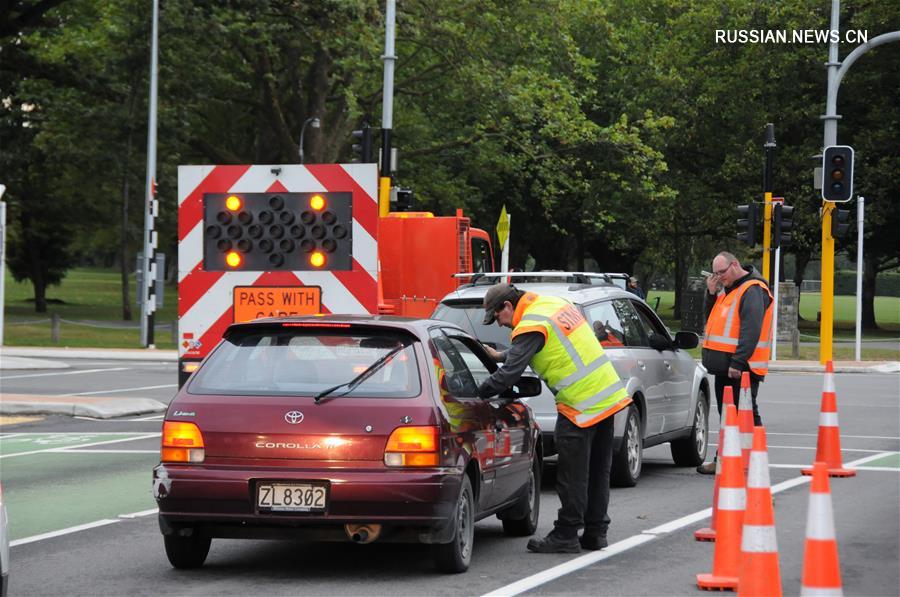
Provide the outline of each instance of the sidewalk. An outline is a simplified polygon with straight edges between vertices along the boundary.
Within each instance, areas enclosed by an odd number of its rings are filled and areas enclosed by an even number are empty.
[[[84,359],[167,362],[177,362],[177,350],[137,349],[50,348],[42,347],[0,347],[0,369],[62,368],[68,365],[40,360],[41,359]],[[835,373],[891,373],[900,372],[900,361],[834,361]],[[768,364],[771,372],[824,372],[824,367],[814,360],[779,360]]]
[[[63,395],[48,396],[13,394],[0,394],[0,415],[51,414],[108,418],[160,412],[164,412],[167,405],[158,401],[144,398],[67,396]],[[53,359],[86,359],[163,362],[177,362],[177,350],[58,348],[26,347],[1,347],[0,352],[0,371],[39,369],[43,370],[71,368],[68,364]],[[836,373],[900,373],[900,361],[835,361],[834,366]],[[769,364],[770,372],[805,373],[821,373],[825,368],[816,361],[780,360]]]

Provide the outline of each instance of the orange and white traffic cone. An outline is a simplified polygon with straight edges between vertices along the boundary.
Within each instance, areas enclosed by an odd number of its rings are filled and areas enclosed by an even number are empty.
[[[826,363],[826,367],[820,414],[816,456],[814,462],[822,462],[826,464],[829,476],[838,477],[849,477],[857,475],[855,470],[844,468],[842,461],[840,435],[835,391],[833,363],[829,359]],[[802,475],[811,475],[813,471],[812,467],[801,470]]]
[[[740,431],[743,469],[746,475],[749,465],[749,459],[752,446],[754,429],[754,421],[752,405],[752,397],[749,372],[743,372],[741,378],[741,387],[738,405],[738,423]]]
[[[752,597],[781,597],[782,591],[770,481],[765,428],[757,425],[754,430],[747,481],[747,503],[742,531],[741,551],[742,555],[741,568],[737,592],[739,596]]]
[[[716,469],[715,476],[711,522],[709,527],[705,527],[695,531],[694,536],[697,541],[715,541],[716,537],[715,525],[718,507],[718,499],[721,474],[721,461],[716,457]],[[727,405],[734,405],[732,386],[725,386],[723,393],[723,403],[719,427],[717,449],[722,446],[724,425],[725,421],[724,413]]]
[[[697,575],[697,586],[702,589],[733,590],[737,588],[741,554],[741,534],[746,501],[745,480],[741,463],[740,437],[737,422],[737,411],[733,405],[728,405],[726,409],[723,443],[719,451],[719,459],[722,469],[718,500],[718,507],[716,521],[716,539],[712,573]]]
[[[828,467],[824,462],[814,462],[808,509],[801,592],[801,596],[838,596],[843,595],[830,489]]]

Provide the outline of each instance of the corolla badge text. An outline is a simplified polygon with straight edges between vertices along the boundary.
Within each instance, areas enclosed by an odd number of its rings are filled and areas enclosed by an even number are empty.
[[[293,425],[301,423],[304,419],[303,413],[299,411],[294,410],[287,412],[284,416],[284,420],[288,423]]]
[[[284,442],[268,442],[260,441],[255,444],[255,447],[269,449],[320,449],[323,447],[318,443],[306,443]]]

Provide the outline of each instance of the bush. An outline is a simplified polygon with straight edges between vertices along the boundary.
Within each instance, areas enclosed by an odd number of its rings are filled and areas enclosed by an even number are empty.
[[[900,272],[882,272],[877,276],[876,285],[876,295],[881,296],[900,297]],[[835,295],[845,295],[856,296],[856,271],[839,271],[835,273],[835,287],[834,291]]]

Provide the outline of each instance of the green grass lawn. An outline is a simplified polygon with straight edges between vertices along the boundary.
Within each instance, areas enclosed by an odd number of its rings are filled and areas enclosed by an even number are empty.
[[[17,283],[7,274],[5,292],[6,317],[3,343],[12,346],[139,347],[139,309],[134,303],[134,279],[130,280],[133,321],[122,322],[120,277],[117,271],[93,268],[77,268],[70,271],[60,285],[48,288],[48,313],[35,314],[32,287],[29,282]],[[882,330],[864,333],[864,339],[900,338],[900,297],[876,297],[876,318]],[[835,300],[836,338],[852,338],[854,334],[855,298],[848,296],[837,296]],[[816,317],[821,297],[816,293],[804,293],[801,297],[801,333],[805,336],[818,336]],[[671,330],[680,330],[680,322],[672,319],[674,291],[650,291],[648,301],[652,307],[660,297],[659,312]],[[156,324],[170,324],[176,319],[177,291],[174,286],[165,286],[164,306],[156,315]],[[25,323],[49,319],[51,313],[57,313],[62,320],[89,322],[105,325],[134,326],[115,329],[61,322],[59,344],[51,342],[49,321]],[[875,348],[863,348],[863,358],[871,360],[898,359],[900,351]],[[155,342],[158,348],[175,348],[170,328],[156,328]],[[853,347],[836,345],[834,349],[834,359],[851,359],[854,355]],[[801,358],[818,359],[818,348],[803,346]],[[790,347],[784,347],[781,352],[785,359]]]
[[[78,268],[69,271],[62,283],[47,289],[48,309],[44,314],[34,312],[33,288],[30,282],[15,282],[7,272],[5,283],[5,311],[4,344],[12,346],[134,347],[140,347],[140,309],[135,303],[135,281],[131,276],[130,298],[132,305],[132,322],[122,321],[122,303],[120,275],[118,271],[90,268]],[[170,325],[176,318],[177,292],[175,287],[165,286],[164,307],[155,314],[156,323]],[[92,322],[101,325],[134,325],[134,328],[122,327],[115,329],[62,322],[60,326],[60,341],[55,345],[50,339],[50,322],[24,323],[47,319],[55,312],[62,320]],[[155,343],[158,348],[175,348],[170,328],[156,328]]]

